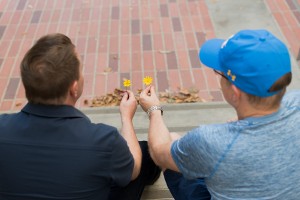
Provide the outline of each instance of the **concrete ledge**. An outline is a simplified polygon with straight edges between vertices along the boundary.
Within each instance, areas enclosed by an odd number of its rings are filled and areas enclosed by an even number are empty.
[[[188,103],[168,104],[162,104],[163,107],[165,111],[176,110],[189,110],[200,109],[219,108],[230,108],[230,106],[225,102],[197,102],[195,103]],[[102,113],[106,114],[111,113],[119,113],[119,107],[117,106],[109,106],[105,107],[93,107],[82,109],[81,111],[87,115],[98,114]],[[137,112],[143,112],[143,111],[139,105]]]
[[[223,123],[230,119],[234,118],[236,115],[234,110],[227,104],[223,102],[210,102],[208,103],[201,103],[179,104],[167,104],[163,105],[164,111],[164,120],[166,124],[170,131],[175,132],[185,132],[202,124]],[[121,125],[120,116],[118,107],[102,107],[98,108],[94,108],[83,110],[84,113],[90,118],[92,122],[97,123],[103,123],[111,125],[116,127],[120,129]],[[133,121],[136,133],[142,138],[144,138],[148,131],[149,121],[148,117],[144,111],[139,107],[134,117]]]

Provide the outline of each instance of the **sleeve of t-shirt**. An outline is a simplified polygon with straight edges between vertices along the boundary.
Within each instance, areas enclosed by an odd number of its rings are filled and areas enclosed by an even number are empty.
[[[132,172],[133,174],[134,161],[133,157],[125,140],[118,132],[114,141],[112,156],[111,159],[111,165],[112,169],[111,170],[111,174],[112,178],[117,185],[122,186],[126,186],[131,180]]]
[[[196,178],[205,178],[210,176],[214,171],[218,165],[227,149],[229,144],[232,140],[231,136],[227,137],[225,132],[226,128],[226,125],[222,125],[220,126],[216,125],[214,126],[202,126],[197,128],[190,131],[183,137],[181,139],[174,142],[171,147],[171,153],[172,157],[176,164],[178,168],[185,178],[191,179]],[[220,134],[224,135],[224,138],[219,136]]]

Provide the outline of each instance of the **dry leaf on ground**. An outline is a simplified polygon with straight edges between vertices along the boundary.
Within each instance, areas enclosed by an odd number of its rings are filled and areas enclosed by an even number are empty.
[[[206,101],[199,97],[197,89],[179,89],[179,91],[177,92],[169,92],[171,91],[164,92],[160,92],[158,93],[160,101],[163,103],[191,103],[198,102],[202,102]],[[122,98],[121,94],[125,91],[124,90],[117,88],[116,88],[113,93],[109,93],[100,97],[95,97],[95,98],[91,100],[91,104],[90,107],[94,107],[113,106],[119,106]],[[139,99],[139,94],[141,93],[142,89],[138,90],[135,96],[138,101]]]

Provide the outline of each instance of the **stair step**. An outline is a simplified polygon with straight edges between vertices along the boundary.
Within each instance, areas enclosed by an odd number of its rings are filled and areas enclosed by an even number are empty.
[[[146,187],[141,198],[143,200],[158,199],[162,200],[163,199],[173,199],[171,194],[169,190],[164,179],[164,177],[162,173],[161,175],[157,181],[152,185],[150,186],[146,186]]]
[[[164,120],[170,132],[185,132],[202,124],[221,123],[225,122],[230,119],[234,118],[236,116],[235,111],[224,102],[208,102],[206,103],[201,103],[179,104],[169,104],[163,105],[164,111]],[[121,127],[121,123],[119,111],[119,107],[101,107],[97,108],[92,108],[81,110],[95,123],[103,123],[111,125],[117,127],[119,130]],[[148,132],[149,121],[148,117],[144,111],[139,107],[134,117],[133,121],[136,133],[139,134],[144,134]]]

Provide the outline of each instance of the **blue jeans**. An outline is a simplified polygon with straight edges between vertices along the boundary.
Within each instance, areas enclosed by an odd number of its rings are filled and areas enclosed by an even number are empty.
[[[175,200],[210,200],[211,198],[210,194],[208,191],[203,179],[197,179],[189,180],[184,178],[181,173],[179,173],[168,169],[164,172],[164,176],[168,187]]]

